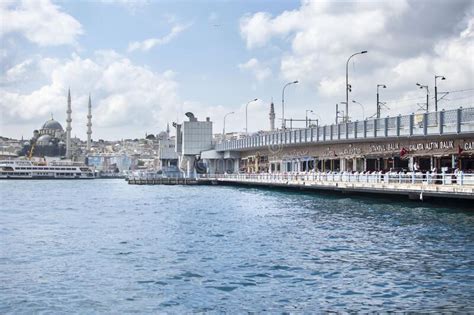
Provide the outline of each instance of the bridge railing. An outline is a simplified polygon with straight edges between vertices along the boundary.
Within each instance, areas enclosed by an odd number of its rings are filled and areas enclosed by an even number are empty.
[[[216,151],[240,150],[270,146],[291,145],[325,142],[340,140],[393,137],[404,136],[421,136],[451,134],[474,132],[474,107],[462,108],[451,110],[426,113],[412,114],[403,116],[389,117],[359,121],[315,127],[291,130],[282,130],[249,136],[242,139],[234,140],[227,140],[216,144]]]
[[[410,172],[406,173],[400,172],[383,173],[379,172],[366,173],[332,172],[305,173],[301,174],[291,173],[272,173],[254,174],[222,174],[213,176],[217,179],[226,179],[240,181],[279,183],[299,182],[310,183],[373,183],[396,184],[412,184],[445,185],[458,185],[463,186],[465,185],[474,186],[474,174],[461,172],[454,173],[432,173]]]

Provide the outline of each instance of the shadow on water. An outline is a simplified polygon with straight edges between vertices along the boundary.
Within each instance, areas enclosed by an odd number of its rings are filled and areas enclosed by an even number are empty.
[[[238,187],[238,189],[247,190],[273,191],[283,193],[288,196],[293,195],[299,195],[320,197],[331,200],[338,200],[348,198],[361,201],[370,204],[376,203],[381,205],[385,204],[389,205],[395,202],[401,206],[408,208],[413,208],[426,207],[441,212],[445,211],[450,213],[457,212],[466,212],[469,214],[474,215],[474,201],[462,199],[438,198],[427,198],[425,197],[423,201],[419,200],[411,200],[405,195],[392,195],[356,192],[345,192],[325,190],[317,190],[300,188],[288,187],[249,185],[230,185],[224,185],[227,187]]]

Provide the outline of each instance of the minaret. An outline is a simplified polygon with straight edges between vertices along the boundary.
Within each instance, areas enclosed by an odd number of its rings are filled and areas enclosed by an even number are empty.
[[[68,97],[67,114],[67,118],[66,123],[67,121],[66,134],[66,158],[71,158],[71,131],[72,129],[71,124],[72,120],[71,115],[72,112],[71,107],[71,100],[70,89],[68,89]]]
[[[86,149],[88,153],[91,149],[91,142],[92,126],[91,117],[92,119],[91,108],[91,97],[89,93],[88,111],[87,120],[87,147]]]
[[[166,134],[167,132],[167,137],[169,140],[170,136],[170,130],[169,121],[167,124]]]
[[[275,115],[273,99],[270,106],[269,120],[270,118],[270,131],[274,131],[275,129]]]

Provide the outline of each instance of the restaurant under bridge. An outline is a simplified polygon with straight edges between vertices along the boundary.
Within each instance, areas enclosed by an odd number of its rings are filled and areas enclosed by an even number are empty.
[[[214,150],[202,152],[202,156],[209,168],[209,174],[236,173],[254,174],[259,173],[266,173],[337,172],[351,172],[388,171],[392,170],[407,171],[415,170],[424,172],[433,170],[451,172],[457,169],[469,173],[474,171],[474,107],[451,110],[366,120],[315,127],[290,130],[279,130],[272,132],[264,132],[239,139],[231,139],[217,144]]]

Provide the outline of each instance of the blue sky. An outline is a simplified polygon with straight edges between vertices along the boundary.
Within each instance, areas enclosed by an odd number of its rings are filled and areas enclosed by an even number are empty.
[[[375,86],[380,83],[388,85],[381,98],[391,107],[383,115],[414,112],[425,98],[424,92],[417,89],[415,83],[429,84],[432,93],[435,73],[448,78],[442,82],[441,90],[455,91],[440,104],[444,108],[473,105],[474,67],[473,59],[474,13],[472,1],[394,1],[388,2],[342,1],[134,1],[121,0],[73,1],[20,1],[5,1],[0,4],[2,73],[0,84],[1,136],[27,137],[54,113],[56,119],[64,124],[67,87],[71,88],[73,99],[73,134],[85,139],[85,119],[88,93],[93,94],[93,138],[117,139],[142,136],[146,133],[158,133],[169,122],[184,119],[184,111],[193,111],[201,120],[209,115],[214,122],[214,133],[222,130],[222,118],[227,112],[234,111],[227,123],[227,130],[243,131],[245,126],[245,102],[255,98],[260,100],[249,105],[249,128],[251,132],[268,129],[269,104],[273,96],[277,117],[281,117],[281,89],[286,82],[297,80],[301,82],[286,89],[286,118],[304,118],[306,108],[314,111],[311,117],[325,123],[334,122],[335,104],[344,100],[345,61],[355,51],[369,50],[368,54],[354,58],[349,68],[353,90],[350,97],[363,105],[351,103],[350,118],[357,121],[375,113]]]

